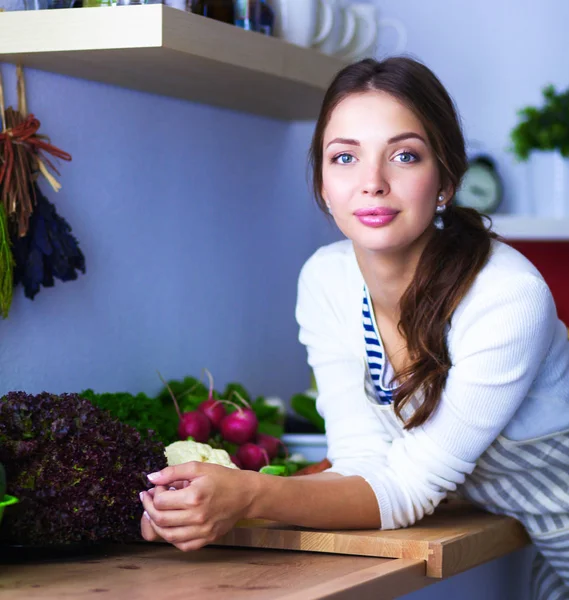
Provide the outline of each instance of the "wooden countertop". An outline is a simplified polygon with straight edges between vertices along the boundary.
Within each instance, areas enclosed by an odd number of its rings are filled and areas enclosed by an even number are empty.
[[[410,559],[383,559],[354,556],[273,550],[216,548],[208,547],[196,552],[184,553],[169,545],[157,544],[141,544],[132,546],[110,548],[108,552],[89,558],[52,562],[38,562],[20,565],[0,565],[0,597],[12,600],[51,600],[96,598],[114,600],[229,600],[313,600],[329,598],[336,600],[353,600],[355,592],[359,600],[379,600],[395,598],[436,581],[425,576],[425,561]]]
[[[461,502],[440,506],[435,514],[404,530],[386,531],[320,531],[263,522],[257,523],[243,522],[213,545],[195,552],[184,553],[169,545],[143,543],[125,546],[118,545],[101,547],[96,554],[68,559],[57,559],[20,563],[0,553],[0,599],[19,600],[81,599],[86,598],[160,600],[266,600],[270,599],[293,600],[333,599],[338,600],[384,600],[398,597],[523,547],[529,540],[522,526],[513,519],[484,512]]]

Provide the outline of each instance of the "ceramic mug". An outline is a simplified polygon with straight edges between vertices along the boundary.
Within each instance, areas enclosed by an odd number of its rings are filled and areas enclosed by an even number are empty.
[[[268,4],[274,13],[274,35],[289,42],[300,46],[309,47],[315,43],[319,43],[328,37],[333,25],[333,12],[329,0],[267,0]]]
[[[324,40],[315,42],[312,46],[325,54],[332,55],[337,55],[342,53],[352,42],[356,33],[356,14],[350,9],[345,0],[328,0],[333,12],[333,22],[331,30],[329,34]]]
[[[401,54],[407,43],[407,32],[403,23],[396,19],[386,18],[380,18],[378,9],[374,5],[363,3],[354,3],[347,8],[354,14],[356,21],[356,33],[344,51],[339,54],[342,58],[353,61],[375,55],[376,49],[381,28],[386,27],[391,27],[395,29],[398,36],[398,40],[395,48],[391,54]]]

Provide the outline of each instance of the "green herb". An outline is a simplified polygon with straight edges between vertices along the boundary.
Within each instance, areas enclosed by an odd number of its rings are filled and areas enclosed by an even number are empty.
[[[542,107],[527,107],[519,111],[520,122],[512,131],[510,135],[513,146],[511,150],[519,160],[524,161],[528,159],[531,152],[535,150],[542,151],[558,150],[565,157],[569,157],[569,89],[558,94],[553,85],[547,85],[542,91],[544,102]]]
[[[91,388],[80,392],[80,396],[89,400],[96,406],[107,411],[116,419],[135,428],[138,432],[147,438],[149,430],[155,432],[155,438],[167,445],[177,439],[177,431],[178,419],[171,398],[169,404],[164,405],[160,398],[152,398],[143,393],[135,395],[126,392],[110,393],[95,393]]]

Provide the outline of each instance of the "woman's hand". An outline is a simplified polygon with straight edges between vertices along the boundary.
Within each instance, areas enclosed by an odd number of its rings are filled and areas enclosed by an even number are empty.
[[[140,493],[146,515],[142,519],[141,528],[143,537],[148,541],[162,539],[171,543],[181,550],[186,551],[198,549],[210,543],[228,531],[241,519],[247,517],[255,496],[255,473],[251,471],[242,471],[207,463],[190,462],[169,467],[147,478],[157,486],[152,490]]]

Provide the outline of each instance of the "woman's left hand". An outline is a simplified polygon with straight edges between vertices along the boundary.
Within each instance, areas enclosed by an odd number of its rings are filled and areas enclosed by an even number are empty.
[[[142,492],[141,498],[146,514],[143,518],[149,520],[151,527],[143,526],[142,531],[144,538],[149,541],[159,538],[171,543],[181,550],[186,551],[198,549],[210,543],[228,531],[241,519],[246,518],[255,496],[254,472],[237,470],[218,465],[193,461],[179,465],[168,467],[147,478],[160,489],[160,493]],[[188,483],[178,489],[167,489],[172,485],[183,481]]]

